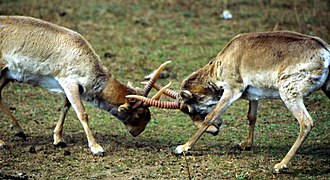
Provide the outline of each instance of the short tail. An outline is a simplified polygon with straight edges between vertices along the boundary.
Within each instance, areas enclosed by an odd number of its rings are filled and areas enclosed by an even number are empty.
[[[329,71],[328,69],[328,75],[327,79],[321,88],[322,88],[322,91],[326,94],[329,99],[330,99],[330,66],[328,66]]]
[[[309,36],[313,39],[321,46],[326,50],[329,52],[330,52],[330,45],[322,39],[318,37],[313,36]]]
[[[316,37],[313,37],[325,50],[329,52],[329,53],[327,57],[325,57],[329,62],[328,70],[329,68],[327,80],[325,82],[322,87],[322,91],[326,94],[329,99],[330,99],[330,45],[320,38]]]

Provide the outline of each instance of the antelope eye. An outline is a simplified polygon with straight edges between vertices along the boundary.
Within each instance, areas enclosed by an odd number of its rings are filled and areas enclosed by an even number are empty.
[[[189,91],[185,90],[181,92],[180,95],[183,99],[192,99],[193,97],[193,96]]]
[[[137,100],[133,98],[128,98],[128,100],[130,104],[134,104]]]
[[[197,100],[202,100],[206,98],[204,97],[208,97],[204,94],[203,94],[195,93],[197,94],[193,94],[193,98]]]

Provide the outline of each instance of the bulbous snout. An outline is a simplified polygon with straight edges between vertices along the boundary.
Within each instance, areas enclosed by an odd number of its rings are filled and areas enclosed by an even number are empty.
[[[129,124],[126,124],[126,128],[129,133],[134,137],[135,137],[141,134],[145,129],[148,123],[148,122],[144,123],[141,123],[141,124],[137,126],[133,126]]]
[[[189,115],[192,120],[195,127],[200,128],[202,125],[206,116],[207,116],[207,113],[202,113],[200,112],[192,106],[188,104],[184,103],[181,107],[180,110],[185,113]],[[214,135],[218,135],[220,130],[220,127],[223,121],[222,122],[222,118],[219,118],[212,124],[207,128],[206,132],[211,134]]]
[[[145,108],[139,108],[133,113],[132,118],[129,122],[125,123],[125,125],[129,133],[134,137],[135,137],[142,133],[145,129],[151,118],[151,116],[150,112],[148,108],[144,109]]]
[[[137,127],[137,126],[126,125],[126,127],[129,133],[134,137],[135,137],[142,133],[145,129],[146,125],[144,126]]]

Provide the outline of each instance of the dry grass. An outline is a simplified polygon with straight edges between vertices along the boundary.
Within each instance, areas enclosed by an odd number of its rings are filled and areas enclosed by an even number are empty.
[[[87,106],[96,139],[107,151],[106,157],[94,157],[89,151],[83,130],[73,111],[69,113],[65,126],[65,138],[69,147],[62,149],[52,147],[52,130],[58,117],[61,98],[42,89],[23,85],[11,84],[4,92],[5,101],[10,106],[26,132],[29,136],[26,142],[14,137],[14,132],[4,114],[0,112],[0,137],[10,145],[10,151],[0,151],[0,178],[66,179],[188,179],[187,164],[193,179],[328,179],[330,170],[329,108],[330,102],[323,94],[317,93],[306,99],[306,104],[311,114],[317,121],[312,132],[292,161],[292,168],[279,175],[271,174],[271,168],[282,158],[292,145],[299,131],[298,124],[280,101],[262,101],[257,121],[255,146],[252,151],[239,151],[233,147],[246,136],[248,128],[246,123],[247,101],[238,101],[224,115],[226,122],[219,136],[204,135],[185,160],[184,156],[175,156],[171,153],[174,147],[186,141],[196,130],[187,116],[177,111],[171,111],[152,109],[152,120],[143,134],[136,138],[128,137],[122,124],[113,117],[100,110]],[[291,30],[320,37],[330,43],[329,22],[330,3],[324,0],[278,1],[259,0],[255,1],[242,0],[228,1],[181,1],[173,0],[151,1],[143,0],[117,1],[105,0],[87,1],[83,0],[69,1],[13,0],[0,0],[0,15],[23,15],[37,17],[69,28],[79,32],[89,40],[105,65],[111,70],[112,74],[122,81],[140,82],[144,75],[148,74],[162,62],[172,60],[170,67],[170,79],[160,80],[163,84],[171,80],[174,88],[178,89],[183,78],[204,65],[218,53],[228,40],[240,33],[260,31]],[[219,17],[224,9],[229,9],[233,15],[233,20],[224,20]],[[31,152],[31,148],[35,148],[36,152]]]

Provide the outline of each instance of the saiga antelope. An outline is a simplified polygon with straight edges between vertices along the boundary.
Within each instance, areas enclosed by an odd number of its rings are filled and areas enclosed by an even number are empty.
[[[287,31],[274,32],[256,33],[239,35],[230,41],[218,55],[208,64],[199,70],[193,73],[182,82],[181,92],[178,94],[174,92],[170,93],[172,97],[177,98],[180,102],[160,102],[133,95],[128,97],[142,100],[152,105],[165,108],[179,108],[190,116],[199,129],[188,142],[183,145],[178,146],[175,150],[175,154],[180,154],[192,148],[205,131],[208,131],[216,134],[223,120],[221,116],[232,103],[241,97],[249,101],[249,109],[247,117],[249,121],[249,132],[247,138],[239,145],[243,149],[251,149],[253,142],[253,134],[257,116],[258,100],[265,99],[280,98],[298,121],[300,125],[300,131],[296,140],[291,148],[282,161],[274,166],[274,172],[279,173],[283,168],[287,168],[289,162],[308,135],[313,126],[313,119],[307,111],[303,102],[303,98],[320,89],[330,98],[330,78],[329,74],[330,54],[330,46],[325,42],[319,38]]]
[[[11,81],[16,81],[41,86],[53,92],[64,94],[64,102],[61,114],[54,131],[54,145],[63,146],[65,143],[62,137],[62,130],[65,117],[70,107],[72,106],[83,127],[86,134],[89,146],[93,154],[99,155],[103,155],[104,151],[102,147],[96,142],[91,132],[88,121],[88,117],[81,100],[85,100],[93,105],[106,111],[115,116],[125,124],[131,135],[136,136],[143,132],[150,119],[150,110],[139,101],[130,101],[124,97],[130,94],[136,94],[147,96],[150,90],[152,85],[148,84],[142,92],[131,86],[127,86],[117,81],[101,63],[98,56],[87,41],[79,34],[66,28],[58,26],[54,24],[30,17],[14,16],[0,16],[0,68],[1,72],[0,77],[0,111],[5,113],[11,121],[17,133],[24,137],[23,131],[17,121],[3,101],[1,94],[2,89]],[[167,62],[160,67],[155,75],[150,82],[154,82]],[[0,147],[5,146],[4,142],[0,139]]]

